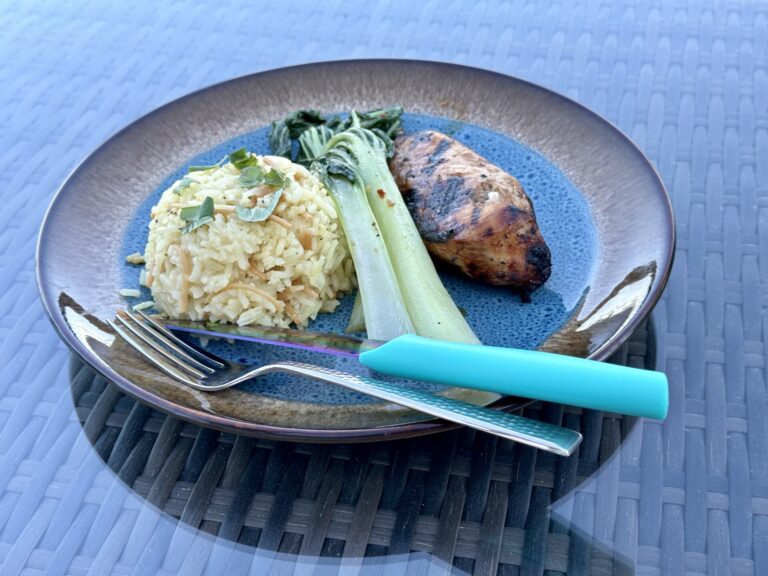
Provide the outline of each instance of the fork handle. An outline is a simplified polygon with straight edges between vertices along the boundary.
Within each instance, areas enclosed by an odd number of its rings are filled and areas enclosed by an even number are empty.
[[[455,343],[406,334],[360,354],[359,361],[366,366],[382,373],[396,376],[494,392],[637,416],[665,419],[668,408],[668,381],[663,373],[562,355],[536,351]]]
[[[561,455],[569,456],[581,442],[583,436],[575,431],[562,427],[436,395],[368,378],[360,377],[317,366],[291,362],[285,362],[271,366],[275,369],[302,375],[357,391],[449,421],[473,428],[540,449]]]

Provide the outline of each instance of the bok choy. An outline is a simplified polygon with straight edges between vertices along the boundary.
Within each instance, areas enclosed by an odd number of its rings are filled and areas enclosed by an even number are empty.
[[[314,111],[293,114],[273,124],[270,142],[275,152],[291,157],[291,141],[297,140],[298,152],[294,160],[307,166],[323,180],[335,201],[350,248],[358,277],[360,299],[369,338],[390,339],[400,334],[410,332],[437,339],[474,343],[479,341],[444,287],[388,168],[387,159],[393,154],[393,138],[401,128],[401,108],[395,107],[359,114],[353,111],[347,119],[334,118],[326,122]]]
[[[415,332],[383,238],[366,198],[363,182],[354,163],[342,149],[326,151],[325,145],[333,133],[325,126],[318,128],[310,128],[301,135],[299,146],[304,163],[308,163],[325,184],[335,202],[355,266],[361,302],[365,310],[365,319],[368,336],[373,339],[390,340],[402,334]]]

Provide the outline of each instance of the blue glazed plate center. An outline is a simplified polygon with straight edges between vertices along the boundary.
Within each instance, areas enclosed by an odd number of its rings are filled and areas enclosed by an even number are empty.
[[[489,345],[533,349],[539,346],[568,320],[590,281],[597,252],[596,235],[587,204],[579,191],[552,162],[543,156],[509,137],[489,130],[443,118],[405,113],[403,121],[406,132],[430,129],[446,132],[516,177],[532,199],[541,231],[552,252],[552,274],[547,283],[531,295],[531,303],[525,303],[507,289],[483,285],[447,272],[440,272],[443,282],[483,343]],[[125,264],[125,256],[134,252],[144,253],[150,210],[165,189],[185,174],[187,165],[213,164],[230,151],[244,146],[258,154],[270,154],[267,138],[270,128],[266,127],[226,142],[194,158],[171,174],[141,205],[128,225],[121,252],[123,270],[121,287],[138,287],[139,267]],[[280,375],[271,375],[241,385],[241,389],[281,399],[328,404],[357,404],[374,402],[371,398],[322,383]],[[259,364],[284,360],[307,362],[364,375],[368,372],[353,360],[300,351],[241,342],[211,341],[207,345],[212,352],[231,360]],[[310,330],[343,333],[355,298],[351,295],[343,298],[340,307],[332,314],[321,314],[310,326]],[[412,387],[432,391],[442,389],[438,384],[402,382]],[[128,299],[128,306],[151,298],[149,291],[144,287],[139,299]]]

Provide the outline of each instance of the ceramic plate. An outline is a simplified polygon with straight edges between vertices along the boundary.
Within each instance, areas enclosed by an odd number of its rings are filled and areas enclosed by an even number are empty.
[[[106,322],[117,309],[136,302],[119,297],[120,288],[137,287],[139,270],[124,263],[126,254],[144,249],[149,210],[164,189],[190,165],[210,163],[242,145],[259,154],[268,154],[267,133],[270,122],[296,109],[315,108],[327,113],[402,104],[406,132],[427,128],[444,131],[517,176],[533,200],[540,228],[552,251],[552,276],[527,304],[506,289],[480,285],[441,270],[444,282],[484,344],[532,348],[603,360],[628,337],[657,301],[669,274],[674,246],[674,229],[669,200],[657,174],[642,153],[612,125],[575,102],[528,82],[479,69],[431,62],[378,60],[312,64],[251,75],[201,90],[162,107],[122,130],[86,159],[65,182],[53,200],[39,237],[37,271],[42,301],[56,329],[76,353],[124,391],[160,409],[199,424],[240,433],[314,441],[356,441],[429,433],[448,426],[404,409],[327,385],[285,376],[269,376],[217,394],[190,391],[151,368],[115,337]],[[211,342],[217,353],[239,361],[267,362],[288,359],[312,362],[360,374],[366,371],[344,359],[251,344]],[[524,400],[422,383],[403,383],[479,404],[518,408]],[[350,294],[335,313],[320,315],[309,329],[341,332],[346,324],[353,298]]]

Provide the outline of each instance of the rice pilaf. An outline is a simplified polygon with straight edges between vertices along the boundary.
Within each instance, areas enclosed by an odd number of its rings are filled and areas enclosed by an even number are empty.
[[[236,207],[250,208],[268,206],[276,190],[266,185],[245,189],[240,185],[240,170],[228,162],[210,169],[193,172],[164,191],[157,205],[152,209],[142,282],[150,288],[157,309],[172,318],[287,327],[292,323],[303,327],[320,312],[331,312],[338,306],[338,293],[351,290],[355,284],[354,269],[342,228],[332,199],[319,180],[303,167],[278,156],[256,157],[258,165],[265,171],[275,169],[285,177],[285,185],[275,209],[265,221],[247,222],[236,215]],[[180,215],[181,208],[200,205],[208,197],[213,199],[213,219],[186,233],[182,232],[185,222]]]

